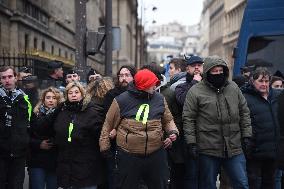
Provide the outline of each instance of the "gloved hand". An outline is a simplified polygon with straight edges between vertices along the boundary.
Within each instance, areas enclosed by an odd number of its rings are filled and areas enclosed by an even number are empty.
[[[243,138],[242,142],[242,146],[244,153],[245,154],[247,158],[251,158],[252,156],[252,154],[254,146],[252,139],[250,137],[246,137],[244,138]]]
[[[188,144],[187,147],[187,155],[194,159],[197,159],[199,155],[198,150],[196,143],[191,143],[193,144]]]

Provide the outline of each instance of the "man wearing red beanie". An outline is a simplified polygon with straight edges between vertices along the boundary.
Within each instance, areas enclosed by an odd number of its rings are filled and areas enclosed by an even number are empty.
[[[130,84],[128,90],[115,98],[112,103],[106,116],[105,122],[103,126],[100,138],[100,149],[103,154],[109,153],[110,145],[109,133],[113,129],[117,129],[116,143],[117,141],[116,162],[116,171],[115,188],[126,189],[135,189],[139,187],[139,182],[142,178],[148,187],[148,189],[162,189],[167,188],[169,176],[169,172],[166,152],[165,148],[169,147],[173,141],[175,141],[178,135],[178,131],[172,117],[165,100],[162,95],[155,91],[156,86],[159,81],[155,74],[147,69],[142,69],[135,74],[133,84]]]
[[[154,73],[147,69],[143,69],[143,70],[138,71],[134,78],[135,85],[136,89],[144,91],[149,92],[149,89],[155,89],[158,84],[159,84],[159,80],[158,79]],[[155,91],[153,90],[149,93],[151,94]]]

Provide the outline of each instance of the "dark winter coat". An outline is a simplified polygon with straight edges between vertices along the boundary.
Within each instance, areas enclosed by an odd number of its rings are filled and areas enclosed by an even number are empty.
[[[97,185],[103,182],[104,178],[104,172],[103,161],[99,149],[99,139],[102,122],[101,112],[98,111],[92,102],[90,102],[91,97],[86,97],[83,102],[83,105],[77,111],[68,107],[67,103],[64,103],[63,110],[58,115],[55,121],[54,126],[56,133],[56,142],[58,149],[58,162],[57,167],[58,185],[65,188],[71,186],[80,188],[90,186]],[[70,133],[70,123],[73,123],[73,129]]]
[[[198,83],[198,81],[194,80],[190,77],[190,80],[188,76],[187,76],[186,80],[187,81],[176,86],[175,91],[175,95],[177,102],[179,106],[183,107],[186,97],[187,93],[192,86]],[[186,74],[188,75],[190,74]]]
[[[16,89],[13,91],[12,100],[7,95],[4,89],[0,87],[0,157],[21,157],[25,156],[28,148],[29,142],[29,136],[28,132],[29,122],[28,103],[24,98],[25,94],[23,91]],[[6,122],[10,122],[5,118],[9,117],[6,115],[10,115],[12,119],[8,127]]]
[[[55,133],[53,126],[53,125],[55,118],[54,111],[48,111],[42,106],[37,114],[33,114],[31,122],[31,126],[30,133],[31,137],[30,144],[30,152],[29,167],[34,168],[42,168],[50,171],[54,171],[55,173],[56,167],[57,154],[57,150],[56,146],[48,150],[42,149],[40,149],[40,144],[41,144],[43,140],[50,140],[50,142],[54,143]]]
[[[182,109],[177,103],[177,101],[175,97],[175,93],[174,91],[170,89],[170,84],[168,84],[161,89],[161,94],[163,94],[167,102],[170,112],[171,112],[174,119],[174,121],[178,129],[180,134],[176,141],[172,144],[171,148],[168,149],[169,155],[171,159],[174,163],[183,163],[184,161],[184,141],[182,125]]]
[[[278,160],[278,167],[283,170],[284,170],[284,118],[283,114],[284,110],[284,89],[280,95],[279,94],[278,101],[278,117],[280,129],[280,139],[278,149],[277,162]]]
[[[246,99],[250,112],[253,136],[253,144],[254,146],[252,156],[258,159],[269,158],[276,159],[277,144],[279,140],[279,127],[277,115],[277,99],[279,92],[273,89],[270,89],[269,95],[267,100],[261,96],[261,94],[255,90],[255,89],[251,84],[241,89]]]
[[[183,126],[186,143],[189,144],[196,143],[201,154],[212,156],[225,158],[234,156],[242,153],[241,139],[245,137],[251,137],[251,122],[246,101],[239,88],[234,82],[227,80],[222,88],[218,89],[213,86],[207,80],[207,75],[210,69],[216,66],[224,66],[224,72],[228,78],[229,71],[226,63],[222,59],[213,57],[205,58],[203,80],[191,88],[187,94],[183,109]]]
[[[122,87],[116,86],[116,87],[108,91],[106,95],[105,96],[103,104],[104,104],[104,110],[106,114],[107,112],[110,107],[112,103],[114,98],[119,95],[126,91],[127,89],[126,87]]]

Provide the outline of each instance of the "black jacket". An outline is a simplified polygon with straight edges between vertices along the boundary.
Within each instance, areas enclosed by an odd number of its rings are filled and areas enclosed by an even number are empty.
[[[184,163],[184,141],[182,125],[182,107],[178,105],[175,95],[175,93],[174,91],[170,89],[170,84],[167,84],[166,86],[161,89],[161,94],[163,94],[166,100],[171,113],[174,119],[174,121],[179,131],[179,136],[175,142],[173,142],[172,146],[168,150],[170,159],[175,163]]]
[[[186,82],[181,84],[177,85],[175,89],[175,93],[176,99],[179,105],[182,108],[184,104],[186,97],[187,93],[191,87],[197,83],[199,82],[195,80],[193,80],[193,76],[190,76],[187,72],[186,78]]]
[[[53,126],[53,125],[55,118],[55,112],[53,111],[48,111],[42,106],[38,114],[33,114],[31,121],[31,126],[30,133],[31,137],[30,144],[30,153],[29,166],[32,168],[43,168],[50,171],[55,171],[56,169],[57,151],[56,146],[48,150],[40,149],[40,144],[41,144],[43,140],[50,140],[50,142],[54,143],[55,133]]]
[[[122,87],[116,86],[116,87],[108,91],[106,95],[105,96],[103,104],[104,104],[104,110],[106,114],[111,105],[113,101],[113,99],[127,90],[127,87]]]
[[[283,114],[284,110],[284,89],[280,95],[279,94],[278,101],[278,117],[280,129],[280,139],[278,149],[278,155],[277,157],[278,161],[278,165],[280,169],[284,170],[284,118]]]
[[[0,88],[0,157],[22,157],[26,155],[27,150],[29,142],[29,138],[28,131],[29,123],[28,104],[24,97],[25,95],[23,91],[16,89],[14,90],[11,98],[8,97],[5,90],[2,88]]]
[[[103,182],[104,170],[101,155],[99,149],[99,137],[103,120],[100,113],[90,101],[90,98],[86,97],[83,102],[83,106],[76,110],[70,108],[67,103],[64,103],[63,109],[58,115],[55,121],[54,126],[56,133],[56,142],[58,149],[58,162],[57,166],[58,186],[63,187],[69,187],[71,186],[80,188],[90,186],[97,185]],[[73,123],[73,129],[70,133],[70,123]]]
[[[277,103],[277,99],[279,92],[273,89],[270,89],[269,95],[267,100],[262,97],[260,93],[255,90],[251,85],[246,85],[248,86],[242,88],[243,94],[247,101],[248,106],[250,110],[250,113],[253,137],[252,139],[254,147],[252,156],[259,159],[268,158],[275,159],[276,157],[277,147],[279,139],[279,125],[277,117],[277,109],[278,105]]]

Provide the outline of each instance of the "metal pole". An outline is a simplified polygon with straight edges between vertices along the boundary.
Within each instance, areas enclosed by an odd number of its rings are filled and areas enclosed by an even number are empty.
[[[106,39],[106,47],[105,64],[105,75],[108,76],[112,76],[112,0],[106,0],[105,10],[106,14],[106,25],[105,29]]]
[[[139,66],[140,68],[140,63],[139,65],[138,62],[138,38],[139,40],[138,35],[139,35],[138,24],[139,24],[138,21],[139,23],[138,14],[136,11],[136,15],[135,30],[135,67],[138,68],[138,64]],[[136,0],[136,7],[138,7],[138,1]]]
[[[85,79],[87,66],[86,62],[86,50],[85,46],[86,38],[86,29],[87,31],[86,22],[86,6],[87,0],[75,0],[75,20],[76,24],[75,31],[75,43],[76,47],[75,62],[75,66],[77,69],[82,79]]]

